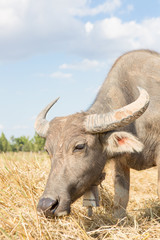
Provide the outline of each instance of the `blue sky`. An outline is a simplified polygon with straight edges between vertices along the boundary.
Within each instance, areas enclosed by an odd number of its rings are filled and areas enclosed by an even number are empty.
[[[49,113],[47,118],[49,120],[56,116],[63,116],[87,109],[93,101],[99,88],[116,58],[127,51],[144,48],[160,51],[160,0],[146,1],[140,0],[49,0],[0,0],[0,110],[0,132],[4,132],[8,138],[13,135],[16,137],[23,135],[32,137],[34,134],[34,123],[36,115],[51,101],[60,96],[60,99]]]

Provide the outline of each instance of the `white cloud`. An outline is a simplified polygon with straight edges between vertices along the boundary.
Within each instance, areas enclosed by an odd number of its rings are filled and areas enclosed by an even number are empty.
[[[160,22],[160,18],[154,18],[145,20],[140,22],[132,21],[127,21],[123,22],[119,17],[110,17],[96,21],[94,17],[94,22],[89,17],[105,13],[113,15],[117,10],[121,11],[122,10],[121,6],[123,2],[120,0],[107,0],[101,1],[101,5],[96,1],[97,6],[91,7],[92,2],[88,0],[63,0],[55,1],[51,0],[47,1],[43,0],[36,1],[26,0],[0,0],[0,61],[7,59],[13,59],[31,56],[37,53],[41,54],[45,52],[50,52],[59,51],[71,54],[78,55],[83,58],[90,58],[94,59],[103,58],[107,59],[116,54],[116,56],[123,52],[137,48],[150,48],[156,50],[160,50],[160,35],[159,30]],[[57,72],[59,73],[53,73],[52,77],[69,78],[72,76]],[[126,11],[132,11],[134,7],[133,5],[127,5]],[[81,17],[86,16],[88,17],[86,23]]]
[[[92,31],[94,26],[91,22],[87,22],[85,25],[85,30],[87,34],[88,32],[88,34]]]
[[[1,54],[0,59],[20,58],[32,55],[38,52],[42,53],[50,49],[50,51],[58,48],[60,49],[65,42],[66,46],[73,37],[74,39],[79,38],[79,30],[82,26],[82,23],[74,18],[70,13],[70,6],[76,7],[84,5],[85,1],[80,4],[81,0],[71,0],[49,1],[41,0],[37,1],[25,0],[0,0],[0,50]]]
[[[135,49],[140,48],[147,48],[159,51],[160,47],[159,43],[160,41],[160,28],[158,27],[160,24],[160,18],[154,18],[145,20],[140,23],[138,23],[135,21],[122,22],[121,18],[111,17],[112,18],[107,18],[100,21],[95,22],[92,30],[88,35],[87,33],[87,38],[86,45],[83,46],[85,50],[90,56],[98,58],[102,57],[107,59],[111,57],[116,56],[116,57],[124,52]],[[81,51],[82,53],[82,48]]]
[[[123,7],[120,11],[121,16],[123,14],[130,14],[134,9],[134,5],[130,4],[129,4],[125,7]]]
[[[63,64],[58,68],[62,69],[66,69],[79,70],[86,70],[93,69],[93,68],[97,70],[105,66],[106,65],[102,62],[98,62],[100,61],[94,60],[85,59],[80,62],[72,64]]]
[[[68,79],[72,77],[72,74],[68,73],[59,72],[55,72],[51,74],[50,73],[49,77],[59,79]]]
[[[101,36],[108,40],[113,39],[117,39],[123,37],[134,37],[136,33],[136,35],[140,33],[141,27],[139,23],[138,25],[135,21],[131,21],[126,23],[122,23],[121,19],[114,17],[106,19],[105,19],[98,24],[98,26],[101,30]]]
[[[73,15],[80,16],[94,16],[101,13],[111,13],[121,6],[121,0],[106,0],[108,1],[103,1],[105,2],[93,8],[86,5],[85,5],[81,8],[72,8],[71,14],[72,13]]]

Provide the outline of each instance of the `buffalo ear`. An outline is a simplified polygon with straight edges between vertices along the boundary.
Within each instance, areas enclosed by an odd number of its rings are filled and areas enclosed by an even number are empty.
[[[126,153],[141,152],[143,149],[143,143],[138,140],[135,136],[127,132],[114,132],[109,135],[109,136],[105,138],[104,146],[104,150],[107,151],[108,154],[113,157],[117,155],[119,152],[119,154]]]

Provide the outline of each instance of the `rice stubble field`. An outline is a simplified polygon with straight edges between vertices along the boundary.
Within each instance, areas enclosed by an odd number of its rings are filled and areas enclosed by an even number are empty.
[[[128,216],[122,220],[117,221],[112,215],[114,190],[113,185],[113,163],[106,164],[106,178],[99,189],[101,198],[100,207],[93,209],[93,215],[90,219],[87,215],[87,209],[82,206],[82,198],[78,199],[72,206],[70,215],[61,218],[47,219],[43,216],[37,215],[36,207],[38,200],[44,189],[50,168],[50,159],[46,153],[20,153],[1,153],[0,156],[0,239],[25,239],[30,240],[35,239],[39,240],[44,239],[63,240],[67,239],[82,240],[99,239],[97,240],[110,239],[134,239],[132,240],[160,239],[160,202],[157,196],[157,167],[138,172],[131,169],[131,182],[130,199],[128,207]]]

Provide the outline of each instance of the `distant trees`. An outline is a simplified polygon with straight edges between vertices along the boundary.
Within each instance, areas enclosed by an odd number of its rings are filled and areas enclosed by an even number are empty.
[[[8,147],[9,144],[7,139],[4,134],[4,133],[1,134],[0,143],[1,151],[7,152],[6,151],[8,150],[9,146]]]
[[[46,140],[40,137],[36,134],[35,134],[33,138],[30,139],[29,137],[23,136],[16,138],[13,135],[10,139],[10,141],[8,140],[7,139],[3,131],[0,137],[0,152],[6,152],[10,151],[17,152],[22,151],[27,152],[31,152],[29,151],[35,152],[42,151],[44,147],[45,141]]]

